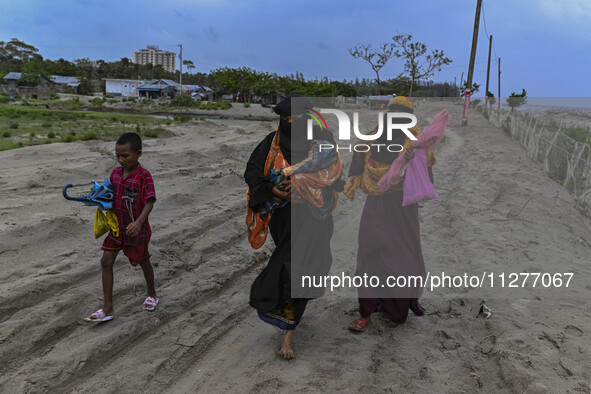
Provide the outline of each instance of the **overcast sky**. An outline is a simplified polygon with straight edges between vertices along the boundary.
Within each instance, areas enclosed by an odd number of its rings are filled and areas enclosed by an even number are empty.
[[[384,1],[314,0],[273,1],[261,0],[102,0],[0,0],[0,41],[7,41],[14,37],[37,47],[45,58],[73,60],[79,58],[102,59],[110,61],[132,56],[132,52],[150,45],[158,45],[161,49],[178,52],[178,44],[183,44],[183,59],[192,60],[201,73],[220,67],[247,67],[283,75],[301,71],[308,80],[325,76],[332,80],[376,77],[367,62],[350,56],[347,49],[358,43],[375,45],[388,42],[397,33],[409,34],[432,49],[442,49],[454,62],[432,78],[437,81],[459,81],[462,73],[467,74],[477,0],[394,0]],[[483,0],[474,82],[482,84],[480,95],[484,92],[488,46],[487,32],[493,36],[494,46],[490,90],[497,96],[497,57],[501,57],[501,92],[503,96],[526,89],[530,97],[591,97],[591,0]],[[381,79],[393,78],[403,71],[403,62],[392,58],[381,72]]]

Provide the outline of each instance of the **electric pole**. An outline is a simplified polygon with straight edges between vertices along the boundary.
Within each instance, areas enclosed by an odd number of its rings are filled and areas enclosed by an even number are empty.
[[[500,114],[501,104],[501,59],[499,56],[498,61],[498,110]]]
[[[180,50],[179,56],[180,60],[180,75],[179,79],[180,89],[180,94],[182,94],[183,93],[182,88],[182,51],[182,44],[179,44]]]
[[[476,53],[478,36],[480,15],[482,0],[478,0],[477,5],[475,17],[473,37],[469,67],[467,79],[467,88],[465,92],[465,96],[464,111],[462,119],[462,125],[467,125],[468,119],[468,112],[470,103],[470,99],[474,66]]]
[[[488,113],[488,102],[489,82],[490,70],[491,52],[493,36],[491,35],[490,34],[489,47],[488,57],[487,74],[486,84],[485,101],[485,112]]]

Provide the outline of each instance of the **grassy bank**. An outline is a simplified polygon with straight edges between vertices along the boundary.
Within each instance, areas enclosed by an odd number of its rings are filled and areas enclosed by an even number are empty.
[[[106,140],[113,140],[124,132],[134,131],[145,137],[153,138],[169,134],[165,127],[176,121],[172,120],[158,119],[150,116],[86,111],[48,109],[43,106],[9,105],[0,105],[0,150],[12,149],[32,145],[47,144],[55,142],[68,142],[97,139]],[[76,106],[75,100],[60,101],[61,104]]]

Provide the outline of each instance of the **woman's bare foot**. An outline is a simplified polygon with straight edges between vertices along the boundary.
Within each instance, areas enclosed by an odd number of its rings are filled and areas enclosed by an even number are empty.
[[[292,359],[295,357],[293,347],[294,334],[294,330],[286,330],[283,339],[280,351],[279,350],[279,355],[283,356],[283,358],[288,359]]]

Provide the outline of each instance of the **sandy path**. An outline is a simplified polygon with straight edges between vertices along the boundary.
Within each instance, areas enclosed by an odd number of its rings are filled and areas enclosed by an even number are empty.
[[[254,253],[245,240],[243,167],[253,146],[275,126],[267,122],[238,129],[197,122],[177,127],[178,137],[147,141],[142,163],[153,172],[159,200],[151,218],[154,233],[152,247],[161,306],[154,314],[140,311],[144,291],[141,270],[132,268],[121,256],[115,266],[115,321],[90,327],[80,319],[101,305],[99,245],[91,236],[93,210],[68,203],[59,196],[62,184],[73,183],[85,194],[91,177],[107,176],[113,166],[110,143],[94,142],[31,147],[0,153],[0,269],[0,386],[3,392],[134,392],[381,391],[388,390],[462,392],[485,391],[520,392],[591,391],[587,382],[591,380],[589,303],[585,279],[590,277],[591,223],[575,209],[572,197],[525,157],[519,146],[477,114],[472,115],[470,128],[459,127],[459,108],[454,106],[447,136],[437,150],[436,188],[441,197],[421,209],[424,259],[430,272],[577,272],[575,288],[558,293],[532,288],[514,292],[485,289],[462,291],[441,290],[423,295],[428,314],[396,327],[379,316],[363,335],[352,334],[345,328],[356,312],[356,301],[342,291],[311,302],[296,335],[296,359],[288,362],[276,356],[282,333],[260,322],[247,303],[249,285],[268,259],[268,248]],[[358,223],[363,200],[359,194],[352,203],[341,197],[333,241],[333,272],[353,274],[355,250],[345,230]],[[440,104],[420,106],[417,114],[429,118],[443,108]],[[490,319],[477,318],[481,299],[494,311]]]

